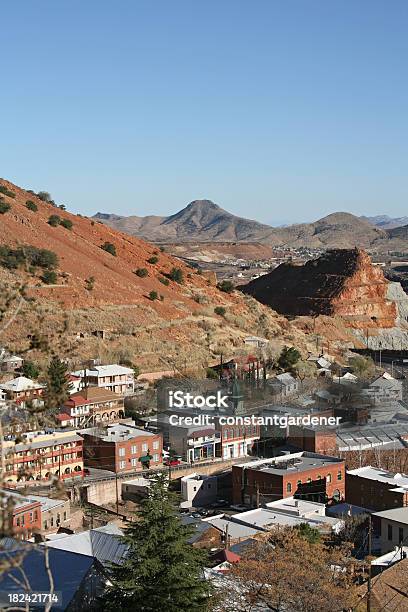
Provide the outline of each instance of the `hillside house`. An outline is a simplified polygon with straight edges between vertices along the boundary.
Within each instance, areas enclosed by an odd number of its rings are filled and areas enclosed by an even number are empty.
[[[81,377],[81,387],[95,386],[100,387],[123,396],[134,393],[134,369],[116,364],[108,365],[95,365],[90,368],[73,372],[72,375]]]
[[[20,376],[0,385],[0,389],[4,391],[7,399],[16,402],[24,409],[29,401],[35,406],[39,406],[43,404],[43,397],[46,386],[23,376]]]

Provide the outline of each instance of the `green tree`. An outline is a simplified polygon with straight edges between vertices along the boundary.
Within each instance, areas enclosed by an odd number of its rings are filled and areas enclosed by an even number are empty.
[[[375,365],[373,360],[369,357],[365,357],[361,355],[355,355],[348,360],[349,365],[352,369],[354,374],[359,377],[364,378],[369,378],[374,375],[375,371]]]
[[[153,291],[150,291],[149,295],[149,299],[153,301],[158,299],[158,293],[156,291],[152,290]]]
[[[102,249],[109,253],[113,256],[116,256],[116,248],[114,244],[109,242],[105,242],[105,243],[101,245],[101,249]]]
[[[59,356],[53,355],[49,364],[47,371],[46,406],[49,408],[53,408],[57,407],[65,401],[69,396],[70,387],[72,386],[68,376],[68,369],[66,364],[57,357]]]
[[[28,378],[32,379],[36,379],[39,375],[39,369],[37,365],[33,362],[31,361],[25,361],[22,367],[21,366],[21,371],[22,375]]]
[[[314,544],[320,542],[321,538],[320,532],[315,528],[311,527],[308,523],[302,523],[294,527],[300,537],[307,540],[310,544]]]
[[[190,528],[181,524],[180,518],[176,515],[174,493],[169,491],[167,477],[163,474],[158,474],[151,477],[151,484],[147,498],[141,503],[141,508],[137,513],[137,521],[130,523],[125,530],[124,541],[129,547],[128,555],[123,565],[112,565],[109,578],[111,583],[103,599],[103,609],[125,612],[141,611],[150,612],[164,611],[168,612],[203,611],[207,609],[209,587],[202,574],[206,558],[202,551],[194,548],[187,541],[191,533]]]
[[[301,354],[296,348],[284,346],[278,359],[278,365],[280,369],[287,371],[294,371],[297,363],[301,358]]]
[[[151,256],[151,257],[147,259],[147,262],[151,264],[155,264],[158,263],[159,259],[157,256]]]

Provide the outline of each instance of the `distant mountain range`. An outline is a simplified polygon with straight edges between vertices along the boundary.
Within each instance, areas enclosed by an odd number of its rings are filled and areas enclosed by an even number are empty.
[[[135,216],[120,216],[113,214],[97,213],[94,218],[118,230],[156,242],[259,242],[273,246],[319,248],[352,248],[356,246],[382,251],[406,249],[408,245],[408,218],[406,227],[397,227],[393,224],[390,230],[378,224],[395,222],[387,216],[366,218],[343,212],[334,213],[312,223],[304,223],[281,227],[274,227],[251,220],[233,215],[209,200],[195,200],[177,213],[168,217],[154,216],[139,217]]]
[[[366,217],[360,217],[368,221],[377,227],[384,229],[391,229],[402,226],[408,225],[408,216],[397,218],[393,218],[387,215],[376,215],[378,216]]]

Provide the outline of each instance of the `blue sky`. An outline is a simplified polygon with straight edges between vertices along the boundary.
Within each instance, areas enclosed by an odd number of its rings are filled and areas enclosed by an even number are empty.
[[[232,212],[269,223],[313,220],[340,209],[361,214],[407,215],[408,105],[408,3],[404,0],[332,0],[252,0],[170,0],[35,0],[15,0],[1,4],[1,126],[0,175],[28,188],[48,190],[58,202],[65,202],[70,210],[91,214],[101,210],[123,214],[172,214],[196,198],[209,198]]]

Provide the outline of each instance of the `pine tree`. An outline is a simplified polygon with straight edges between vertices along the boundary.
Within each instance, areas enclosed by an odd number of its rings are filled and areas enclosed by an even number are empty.
[[[65,401],[69,397],[69,393],[71,386],[68,376],[68,369],[65,363],[60,360],[55,354],[51,360],[47,370],[47,379],[46,404],[48,408],[56,408]]]
[[[107,591],[103,602],[105,610],[152,612],[163,611],[167,612],[202,611],[207,609],[209,593],[209,587],[203,576],[205,557],[203,552],[192,547],[187,541],[191,533],[191,529],[181,524],[180,518],[176,515],[174,494],[168,490],[168,479],[163,473],[152,476],[149,493],[137,515],[138,520],[125,529],[124,540],[129,547],[129,552],[125,562],[121,565],[112,565],[110,580],[112,584]]]

